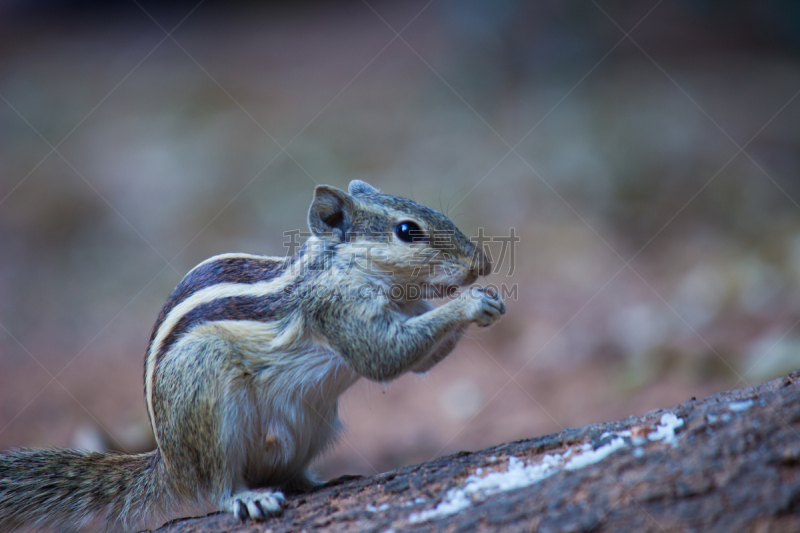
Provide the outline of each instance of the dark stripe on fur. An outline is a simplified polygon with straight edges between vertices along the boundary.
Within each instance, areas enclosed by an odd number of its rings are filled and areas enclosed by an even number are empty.
[[[198,325],[209,322],[227,320],[273,321],[282,319],[292,310],[292,306],[287,302],[281,302],[281,300],[295,298],[296,283],[276,293],[265,296],[241,296],[221,298],[199,305],[183,316],[175,325],[163,341],[155,360],[156,366],[164,355],[178,339],[182,335]]]
[[[266,257],[257,259],[251,258],[235,257],[222,259],[201,265],[187,275],[172,292],[161,310],[152,330],[149,345],[153,342],[158,330],[168,314],[174,307],[194,293],[218,283],[237,283],[250,284],[258,282],[268,281],[277,277],[294,262],[294,257],[285,260]]]

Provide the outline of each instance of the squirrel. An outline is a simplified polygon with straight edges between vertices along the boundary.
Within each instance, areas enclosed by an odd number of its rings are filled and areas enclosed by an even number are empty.
[[[308,464],[334,442],[341,427],[337,414],[338,397],[360,377],[385,383],[407,372],[424,373],[448,356],[471,323],[489,327],[506,312],[502,297],[494,290],[477,286],[456,292],[491,272],[490,260],[442,213],[405,198],[386,194],[365,182],[354,179],[346,192],[328,185],[317,185],[308,215],[309,237],[297,252],[284,258],[236,253],[215,256],[194,267],[171,293],[153,328],[145,362],[145,398],[158,449],[135,455],[55,449],[23,449],[0,454],[0,533],[28,527],[76,531],[86,527],[118,531],[136,531],[191,512],[225,510],[242,519],[262,520],[281,513],[286,503],[283,492],[304,492],[318,485],[307,472]],[[453,298],[435,307],[427,300],[444,292]]]

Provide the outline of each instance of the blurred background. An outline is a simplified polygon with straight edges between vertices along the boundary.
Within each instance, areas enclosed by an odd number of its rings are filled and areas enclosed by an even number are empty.
[[[300,2],[2,1],[0,5],[0,449],[21,446],[71,446],[141,451],[153,446],[142,391],[143,358],[152,325],[169,292],[193,265],[214,254],[234,251],[283,255],[286,230],[302,229],[315,184],[345,186],[354,177],[444,211],[468,234],[507,237],[513,229],[520,241],[500,259],[502,241],[490,242],[498,269],[488,280],[511,291],[506,318],[487,331],[475,328],[450,357],[425,377],[406,376],[387,386],[361,381],[345,394],[339,408],[348,430],[341,443],[315,465],[322,479],[346,473],[372,474],[461,449],[473,449],[667,407],[727,389],[757,384],[800,367],[800,3],[785,1],[666,0],[658,2],[477,0]]]

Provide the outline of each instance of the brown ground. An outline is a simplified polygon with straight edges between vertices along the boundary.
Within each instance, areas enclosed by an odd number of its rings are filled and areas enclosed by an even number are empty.
[[[210,531],[256,532],[321,531],[329,532],[402,530],[409,531],[614,532],[668,532],[677,531],[730,532],[739,531],[794,532],[800,528],[800,373],[756,387],[732,391],[624,420],[565,430],[551,435],[509,443],[472,453],[463,452],[376,476],[355,479],[341,478],[312,493],[290,497],[284,514],[260,524],[240,523],[230,514],[218,514],[199,519],[179,520],[157,531],[165,533],[196,533]],[[534,476],[540,467],[560,454],[566,460],[541,480]],[[658,437],[658,427],[672,427],[674,441]],[[585,463],[571,462],[594,453],[605,457]],[[464,500],[459,510],[445,506]],[[664,415],[677,417],[671,426]],[[463,500],[453,494],[463,489]]]

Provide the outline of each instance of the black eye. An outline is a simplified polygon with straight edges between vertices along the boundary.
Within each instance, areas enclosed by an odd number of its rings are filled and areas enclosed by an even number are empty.
[[[395,228],[395,233],[400,240],[408,243],[417,242],[422,242],[426,240],[424,233],[419,226],[419,225],[412,221],[406,221],[398,224]]]

